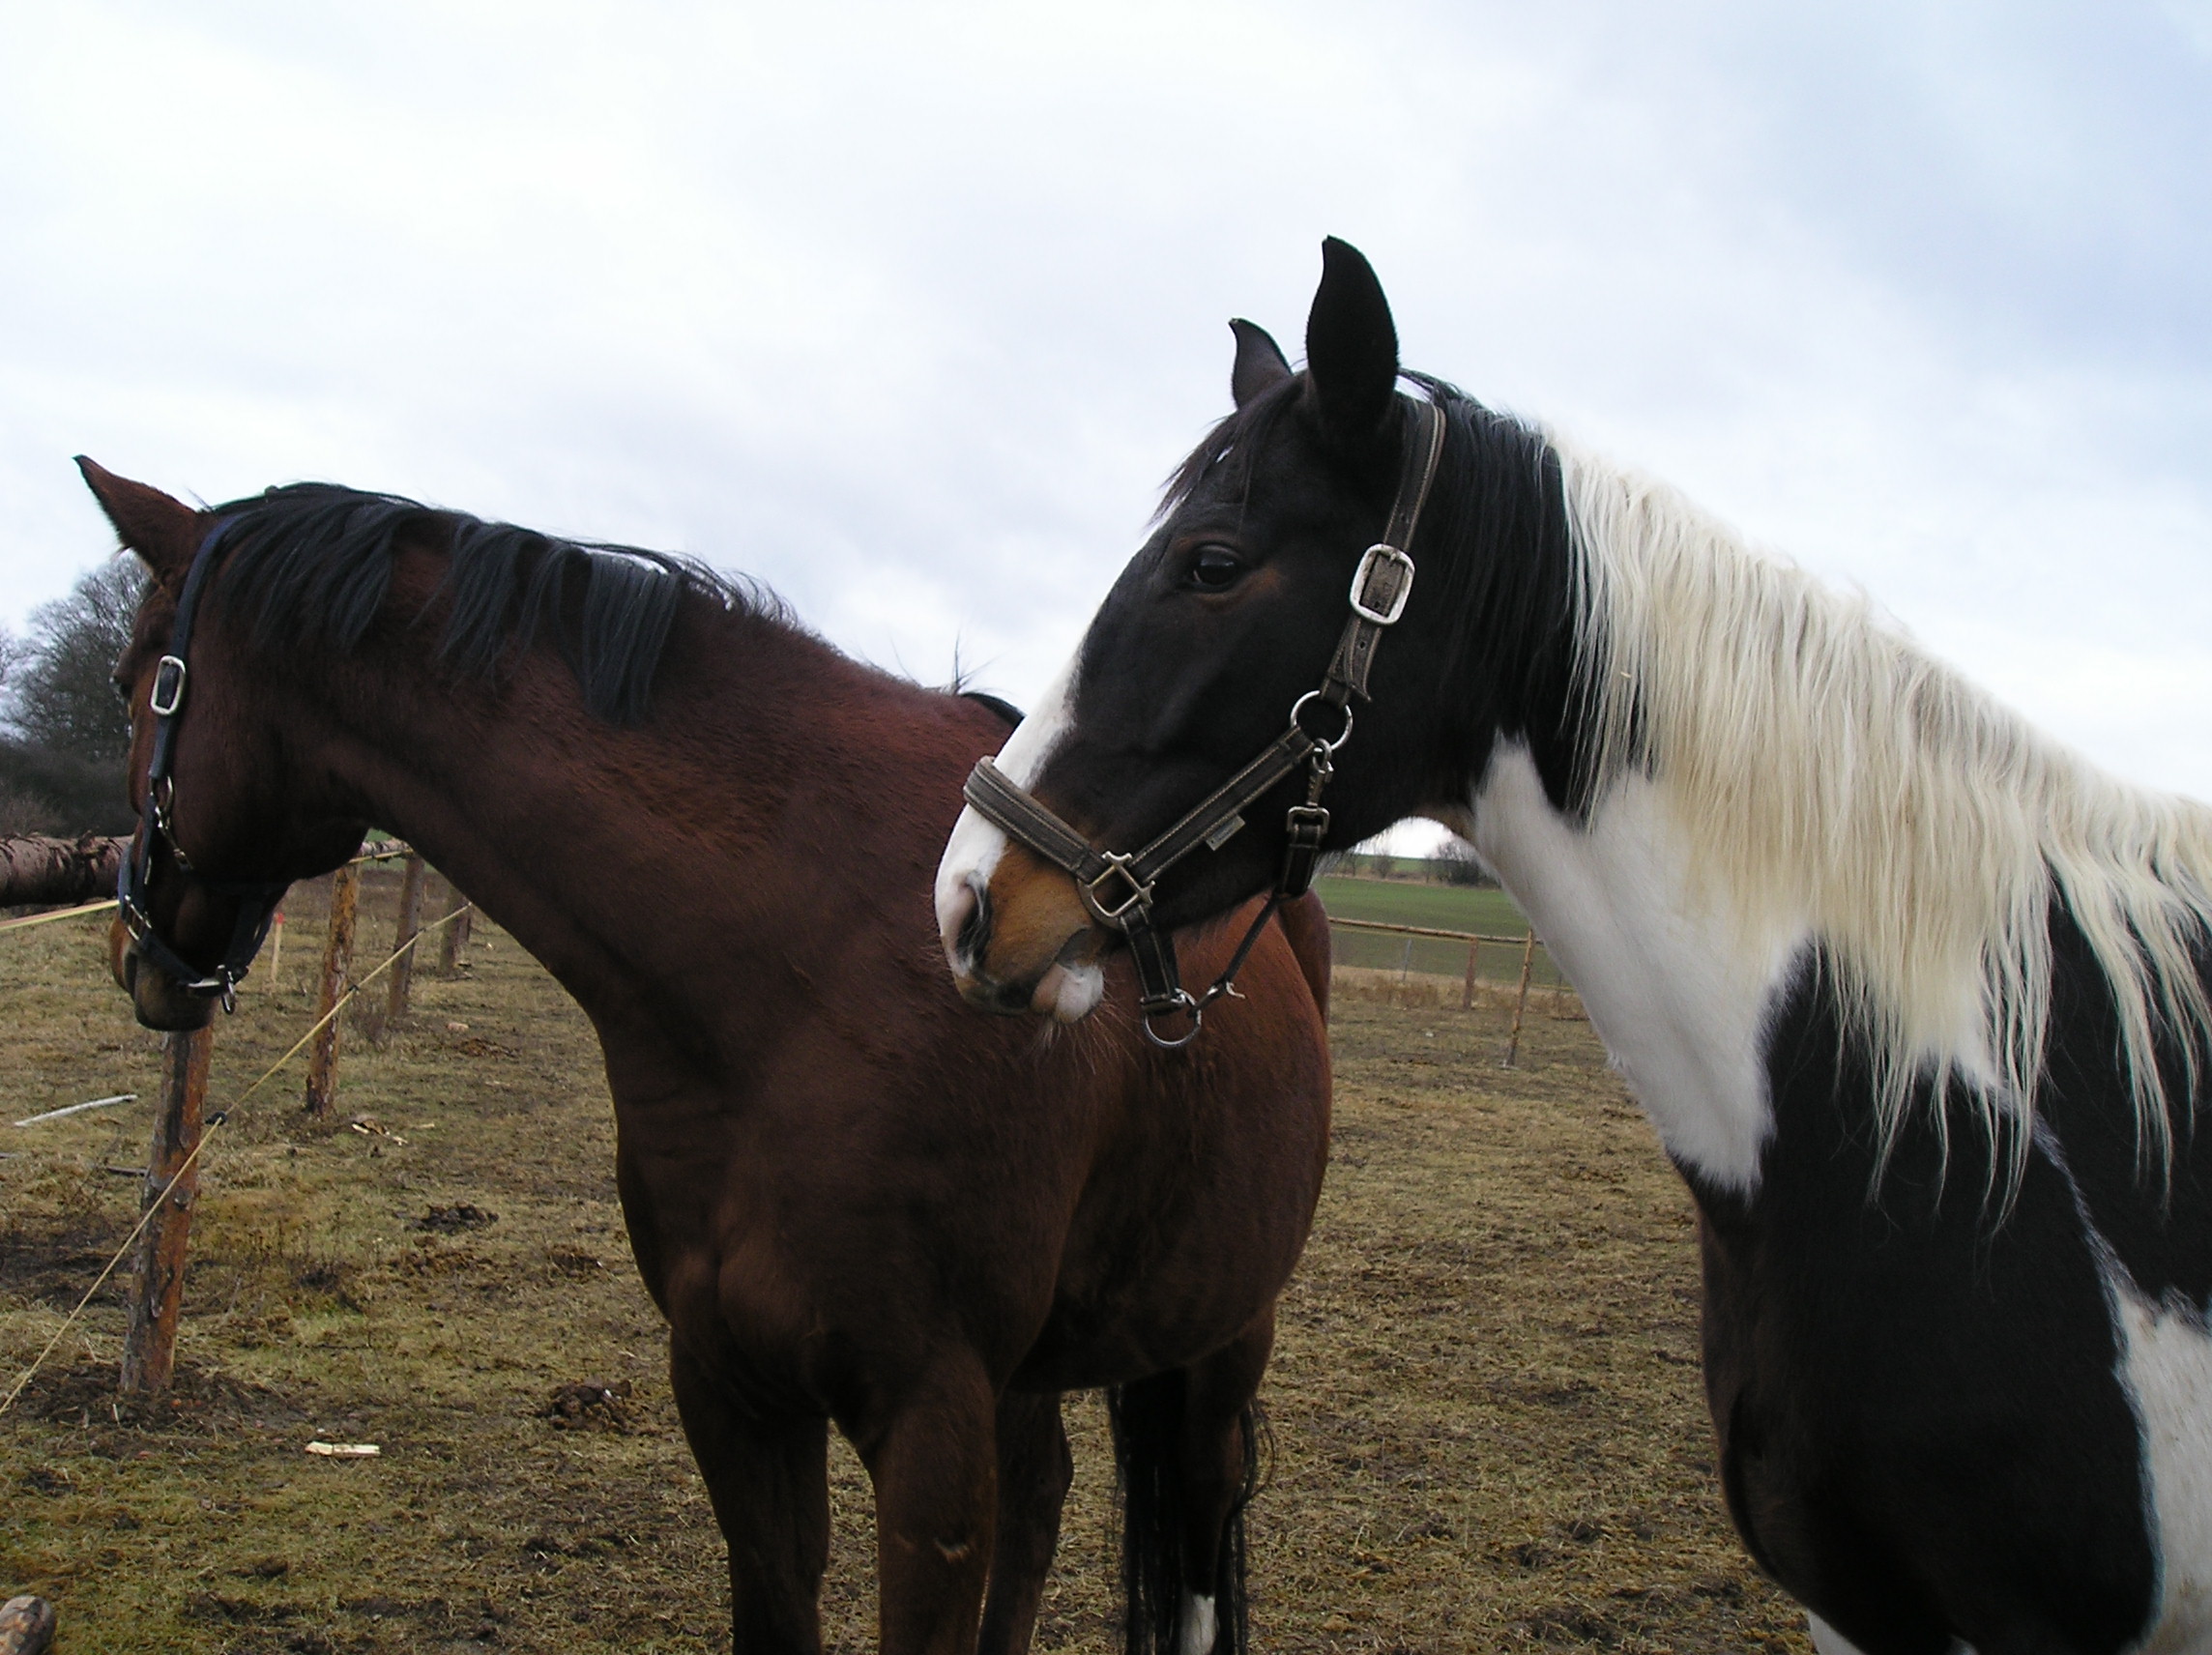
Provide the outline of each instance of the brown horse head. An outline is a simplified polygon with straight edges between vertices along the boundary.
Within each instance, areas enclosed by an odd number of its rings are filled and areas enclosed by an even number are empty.
[[[289,880],[327,870],[352,854],[367,825],[362,817],[302,793],[289,772],[265,706],[273,690],[265,676],[242,669],[242,653],[230,645],[242,620],[210,568],[195,628],[200,645],[179,651],[175,634],[180,600],[192,566],[204,550],[212,563],[229,554],[217,540],[222,514],[193,508],[146,484],[122,479],[81,455],[77,464],[128,551],[138,557],[152,577],[113,681],[132,711],[128,788],[140,821],[127,853],[138,875],[134,913],[119,912],[110,933],[110,965],[142,1025],[161,1031],[203,1028],[227,991],[226,961],[235,954],[241,975],[275,896]],[[175,708],[163,777],[150,785],[158,742],[157,696]],[[165,657],[185,662],[158,691]]]

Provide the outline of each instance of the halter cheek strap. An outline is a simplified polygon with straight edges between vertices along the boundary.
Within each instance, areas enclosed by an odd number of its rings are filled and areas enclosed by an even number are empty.
[[[1206,1004],[1234,991],[1234,980],[1276,908],[1308,890],[1331,822],[1320,799],[1333,772],[1332,756],[1352,737],[1353,697],[1368,699],[1367,682],[1382,637],[1403,617],[1415,570],[1409,551],[1441,456],[1444,432],[1443,413],[1431,400],[1410,400],[1401,477],[1383,538],[1364,551],[1349,589],[1350,616],[1319,687],[1300,696],[1290,711],[1288,728],[1247,764],[1139,852],[1124,854],[1101,850],[1000,770],[989,756],[977,761],[963,789],[966,801],[990,822],[1074,878],[1086,908],[1100,924],[1124,933],[1140,980],[1140,1009],[1147,1037],[1163,1048],[1180,1047],[1197,1036]],[[1243,811],[1302,767],[1309,772],[1305,800],[1286,812],[1286,852],[1271,893],[1219,978],[1199,998],[1181,987],[1173,938],[1154,924],[1150,907],[1157,878],[1202,846],[1217,851],[1244,826]],[[1303,720],[1316,703],[1342,715],[1333,739],[1312,733]],[[1179,1010],[1189,1017],[1189,1030],[1178,1038],[1164,1037],[1153,1022]]]
[[[227,518],[217,521],[198,548],[180,594],[168,651],[160,658],[148,704],[157,723],[146,779],[141,828],[118,874],[118,911],[137,951],[188,993],[203,997],[220,997],[226,1012],[235,1009],[235,986],[245,977],[268,931],[288,882],[224,880],[199,874],[178,842],[172,826],[175,744],[189,685],[188,654],[197,612],[220,541],[233,523]],[[218,894],[241,899],[222,961],[210,973],[189,964],[155,926],[147,902],[156,836],[168,848],[176,868],[184,877]]]

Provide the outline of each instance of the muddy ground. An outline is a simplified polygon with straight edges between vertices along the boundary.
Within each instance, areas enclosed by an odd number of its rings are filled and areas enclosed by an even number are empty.
[[[614,1200],[610,1112],[589,1026],[505,935],[480,926],[462,976],[418,981],[413,1013],[379,1051],[349,1036],[335,1117],[307,1119],[293,1070],[245,1103],[207,1149],[174,1396],[147,1408],[115,1398],[121,1289],[107,1287],[0,1427],[0,1596],[34,1590],[58,1602],[64,1652],[726,1649],[722,1551],[668,1400],[657,1318],[633,1277]],[[1336,1152],[1313,1244],[1287,1298],[1267,1399],[1273,1437],[1270,1482],[1252,1509],[1254,1647],[1266,1651],[1805,1650],[1801,1619],[1746,1561],[1722,1514],[1696,1369],[1697,1287],[1691,1207],[1582,1022],[1533,1011],[1516,1069],[1499,1068],[1510,1003],[1463,1012],[1442,1006],[1341,1000]],[[0,1395],[90,1283],[133,1220],[151,1114],[144,1101],[0,1136]],[[101,976],[98,925],[74,921],[0,936],[0,1122],[106,1093],[152,1090],[158,1050]],[[1113,1647],[1111,1486],[1101,1409],[1088,1397],[1068,1404],[1080,1468],[1038,1647],[1101,1653]],[[211,1109],[229,1102],[307,1025],[320,893],[295,891],[280,980],[255,979],[218,1036]],[[841,1651],[873,1647],[866,1479],[840,1446],[826,1635]],[[389,947],[393,881],[373,886],[363,954]],[[375,1460],[327,1461],[304,1452],[309,1440],[379,1444]]]

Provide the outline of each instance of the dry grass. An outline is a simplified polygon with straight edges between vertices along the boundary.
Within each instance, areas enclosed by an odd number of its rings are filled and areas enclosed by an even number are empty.
[[[1387,969],[1337,966],[1332,973],[1332,999],[1340,1006],[1354,1002],[1389,1004],[1404,1008],[1458,1011],[1467,996],[1464,976]],[[1530,982],[1525,1017],[1580,1022],[1586,1017],[1572,988]],[[1473,990],[1473,1009],[1504,1013],[1508,1023],[1519,999],[1518,981],[1477,977]]]
[[[263,1091],[208,1150],[174,1397],[140,1410],[113,1397],[121,1301],[111,1289],[0,1429],[0,1596],[30,1589],[57,1599],[67,1651],[688,1650],[728,1646],[721,1550],[667,1397],[657,1319],[630,1270],[612,1186],[612,1126],[587,1024],[503,934],[483,928],[464,977],[419,982],[414,1014],[382,1052],[350,1045],[336,1118],[305,1119],[294,1076]],[[1273,1479],[1253,1513],[1255,1644],[1266,1650],[1803,1649],[1800,1617],[1746,1563],[1721,1514],[1695,1367],[1696,1275],[1690,1206],[1582,1024],[1530,1011],[1518,1070],[1498,1069],[1507,1011],[1460,1012],[1344,997],[1335,1023],[1340,1073],[1337,1154],[1308,1260],[1287,1298],[1269,1400]],[[102,1168],[142,1164],[150,1114],[143,1103],[0,1135],[0,1361],[9,1383],[130,1226],[137,1185]],[[0,1120],[152,1083],[157,1050],[100,978],[96,928],[77,921],[3,939],[12,1060],[0,1074]],[[1039,1647],[1110,1648],[1110,1503],[1100,1409],[1070,1400],[1080,1470]],[[220,1106],[304,1028],[320,914],[297,891],[281,987],[253,987],[218,1034],[212,1105]],[[842,1650],[873,1646],[866,1483],[840,1448],[827,1635]],[[302,1451],[310,1438],[381,1443],[380,1460],[333,1464]],[[628,1397],[556,1407],[563,1386],[627,1382]],[[375,886],[364,940],[390,937],[391,881]]]

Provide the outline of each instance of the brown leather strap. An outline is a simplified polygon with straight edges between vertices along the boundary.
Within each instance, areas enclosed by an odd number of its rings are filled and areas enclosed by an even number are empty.
[[[1294,806],[1287,814],[1285,854],[1273,894],[1275,901],[1299,898],[1310,888],[1328,829],[1331,813],[1316,803]]]
[[[1111,866],[1107,858],[1063,821],[1013,782],[986,756],[977,761],[962,788],[967,802],[993,824],[1085,885],[1092,883]]]
[[[1179,963],[1172,935],[1151,925],[1149,921],[1126,928],[1124,933],[1139,981],[1139,1010],[1147,1020],[1180,1010],[1195,1012],[1197,1008],[1180,982]]]
[[[1401,478],[1383,538],[1362,554],[1349,596],[1352,613],[1321,686],[1293,707],[1288,730],[1143,849],[1127,856],[1102,852],[1004,773],[988,756],[977,761],[962,789],[967,802],[987,820],[1073,877],[1086,907],[1099,922],[1122,930],[1136,966],[1145,1032],[1156,1044],[1170,1049],[1186,1043],[1197,1034],[1205,1006],[1229,992],[1259,935],[1281,903],[1308,890],[1331,820],[1318,800],[1331,771],[1329,756],[1352,733],[1351,699],[1368,697],[1367,679],[1380,639],[1403,615],[1415,570],[1409,551],[1440,460],[1445,430],[1443,412],[1433,400],[1411,401]],[[1300,768],[1311,768],[1307,798],[1288,812],[1286,853],[1270,901],[1260,912],[1221,977],[1200,998],[1182,989],[1173,938],[1152,924],[1151,894],[1156,878],[1202,845],[1218,850],[1244,826],[1241,812]],[[1344,721],[1333,740],[1310,736],[1298,721],[1301,709],[1318,699],[1336,709]],[[1190,1029],[1178,1039],[1166,1039],[1152,1026],[1153,1020],[1179,1011],[1187,1015]]]
[[[1130,864],[1097,852],[1060,818],[1006,777],[987,756],[975,764],[962,791],[970,805],[1004,831],[1074,877],[1087,908],[1101,921],[1122,931],[1139,977],[1140,1012],[1148,1019],[1196,1007],[1182,986],[1172,938],[1150,922],[1150,883],[1137,879]],[[1099,882],[1118,872],[1126,883],[1100,892]]]
[[[1368,699],[1367,680],[1380,640],[1403,611],[1414,575],[1410,547],[1432,484],[1444,435],[1443,411],[1425,399],[1409,402],[1409,427],[1403,452],[1401,479],[1383,538],[1362,555],[1350,595],[1353,610],[1324,678],[1324,697],[1344,706],[1352,696]]]
[[[1151,886],[1160,874],[1204,844],[1218,848],[1242,827],[1241,811],[1305,764],[1318,743],[1295,725],[1141,851],[1127,857],[1110,857],[1095,850],[1081,834],[1014,783],[987,757],[978,760],[962,790],[968,802],[988,820],[1076,879],[1088,904],[1102,920],[1123,925],[1131,908],[1124,896],[1149,909]],[[1109,874],[1127,882],[1126,891],[1117,883],[1096,889]]]
[[[1241,826],[1241,812],[1304,764],[1318,743],[1294,724],[1250,762],[1131,858],[1128,871],[1148,886],[1163,872],[1203,844],[1218,850]]]
[[[1327,812],[1309,806],[1293,811],[1293,858],[1303,857],[1299,875],[1287,865],[1277,894],[1248,931],[1229,969],[1201,1002],[1182,989],[1173,937],[1152,924],[1150,913],[1151,886],[1158,874],[1205,842],[1218,847],[1242,827],[1241,810],[1305,763],[1318,744],[1295,727],[1133,857],[1121,858],[1098,852],[1067,824],[1006,777],[988,756],[977,761],[964,786],[964,798],[980,815],[1073,877],[1086,906],[1098,920],[1122,931],[1139,978],[1139,1006],[1152,1040],[1173,1046],[1150,1028],[1150,1020],[1182,1010],[1193,1018],[1192,1032],[1204,1005],[1228,989],[1281,898],[1304,893],[1326,828]],[[1297,817],[1318,814],[1319,828],[1298,832]]]

